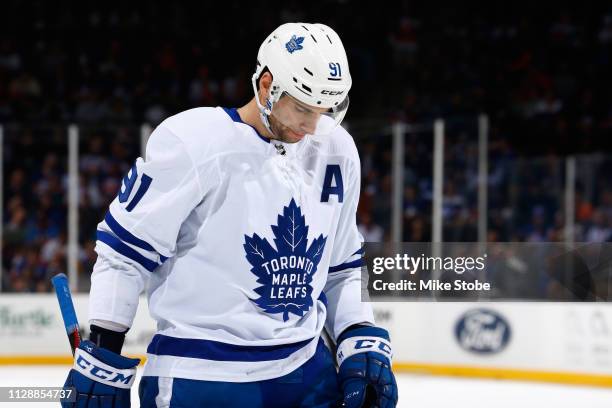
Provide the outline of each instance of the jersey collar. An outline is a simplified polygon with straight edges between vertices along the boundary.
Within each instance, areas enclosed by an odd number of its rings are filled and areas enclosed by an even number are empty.
[[[255,132],[259,138],[267,143],[270,143],[270,139],[263,136],[252,126],[244,122],[243,121],[240,116],[237,110],[237,108],[229,108],[223,107],[223,109],[234,122],[241,123],[245,124],[251,127]]]
[[[236,108],[230,108],[222,107],[227,114],[234,122],[246,124],[248,126],[252,128],[259,138],[265,142],[274,146],[277,152],[277,153],[291,157],[297,155],[300,150],[305,146],[307,142],[307,137],[297,143],[287,143],[276,140],[269,139],[263,136],[252,126],[244,122],[241,118]]]

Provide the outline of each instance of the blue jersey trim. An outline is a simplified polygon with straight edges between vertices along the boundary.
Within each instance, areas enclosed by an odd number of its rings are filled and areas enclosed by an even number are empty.
[[[218,361],[233,361],[252,362],[278,360],[285,359],[311,342],[312,339],[305,340],[300,342],[282,345],[266,346],[246,346],[236,345],[209,340],[199,339],[179,338],[157,334],[153,338],[147,349],[147,353],[155,355],[170,355],[180,357],[195,358]]]
[[[234,122],[241,123],[245,124],[251,127],[255,132],[259,138],[267,143],[270,143],[270,139],[263,136],[252,126],[243,122],[236,108],[230,108],[222,107],[222,108],[230,117]]]
[[[343,341],[348,338],[361,336],[374,337],[378,337],[390,341],[390,339],[388,331],[380,327],[374,326],[359,326],[352,329],[350,328],[346,330],[338,337],[337,344],[339,344]]]
[[[120,254],[136,262],[152,273],[159,265],[158,263],[147,258],[130,247],[113,235],[105,231],[97,230],[97,240],[104,243]]]
[[[354,252],[352,255],[362,254],[364,253],[364,249],[362,246],[361,248]]]
[[[223,107],[223,110],[231,117],[234,122],[243,123],[244,123],[241,118],[236,108],[229,108]]]
[[[150,186],[151,182],[152,182],[152,178],[145,174],[143,174],[141,180],[141,184],[133,198],[126,208],[126,211],[131,212],[134,208],[139,202],[142,198]]]
[[[363,257],[359,259],[345,263],[335,266],[329,268],[329,273],[332,273],[354,268],[361,267],[365,264],[364,263]]]
[[[318,299],[319,301],[320,299],[326,308],[328,307],[328,301],[326,296],[324,292],[322,291]]]
[[[145,241],[138,238],[132,234],[119,224],[109,211],[108,211],[105,216],[104,220],[111,230],[117,237],[123,241],[143,249],[146,250],[156,252],[154,248],[149,244]]]

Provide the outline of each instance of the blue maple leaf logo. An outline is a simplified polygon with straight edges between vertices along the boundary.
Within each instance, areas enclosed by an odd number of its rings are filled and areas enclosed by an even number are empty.
[[[261,285],[254,290],[260,297],[251,300],[265,312],[273,314],[282,313],[283,321],[288,321],[290,312],[297,316],[302,316],[309,310],[313,303],[311,282],[323,253],[327,238],[321,234],[308,245],[308,232],[309,228],[299,207],[292,198],[290,204],[283,208],[283,213],[278,215],[277,224],[271,226],[274,237],[274,242],[276,249],[264,238],[255,233],[252,237],[245,235],[244,247],[247,259],[252,266],[250,271],[258,277],[257,282]]]
[[[296,37],[296,35],[293,35],[292,37],[285,45],[289,53],[293,53],[294,51],[303,49],[302,42],[303,44],[304,38],[305,37]]]

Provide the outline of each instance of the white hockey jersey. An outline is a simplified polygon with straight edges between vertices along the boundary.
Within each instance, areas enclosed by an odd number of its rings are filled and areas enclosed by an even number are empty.
[[[169,118],[155,129],[147,145],[145,160],[139,158],[123,181],[122,188],[98,227],[97,260],[94,268],[90,296],[89,320],[107,320],[131,327],[141,291],[147,290],[150,314],[157,322],[157,331],[148,348],[144,375],[235,382],[257,381],[282,376],[296,369],[313,355],[324,324],[335,338],[351,324],[374,321],[370,304],[361,301],[362,238],[357,229],[355,215],[359,197],[360,165],[356,147],[350,135],[341,127],[326,137],[307,137],[295,144],[287,144],[264,138],[241,120],[235,108],[195,108]]]

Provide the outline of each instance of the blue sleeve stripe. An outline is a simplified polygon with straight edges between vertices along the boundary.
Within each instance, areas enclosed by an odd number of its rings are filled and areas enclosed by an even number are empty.
[[[345,263],[335,266],[329,268],[329,273],[332,273],[354,268],[362,267],[364,265],[364,261],[363,258],[359,259]]]
[[[158,263],[147,258],[142,255],[135,250],[131,248],[115,236],[105,231],[97,230],[97,240],[104,243],[120,254],[136,262],[152,273],[159,265]]]
[[[354,328],[349,328],[344,331],[339,337],[336,344],[340,344],[344,340],[351,337],[363,336],[372,337],[378,337],[390,341],[390,339],[388,331],[380,327],[374,326],[360,326],[358,325]]]
[[[157,334],[153,338],[147,349],[147,353],[155,355],[164,355],[220,361],[230,361],[253,362],[276,360],[283,360],[310,343],[314,339],[309,339],[295,343],[269,346],[247,346],[237,345],[202,339],[180,338]]]
[[[141,184],[133,198],[126,208],[126,211],[131,212],[134,208],[139,202],[142,198],[150,186],[151,182],[152,182],[152,178],[145,174],[143,174],[141,178]]]
[[[351,256],[359,254],[363,254],[364,253],[364,249],[363,247],[354,252]]]
[[[115,219],[109,211],[108,211],[105,216],[104,220],[116,236],[123,241],[148,251],[156,252],[157,253],[153,247],[145,241],[138,238],[132,234],[120,225]]]

